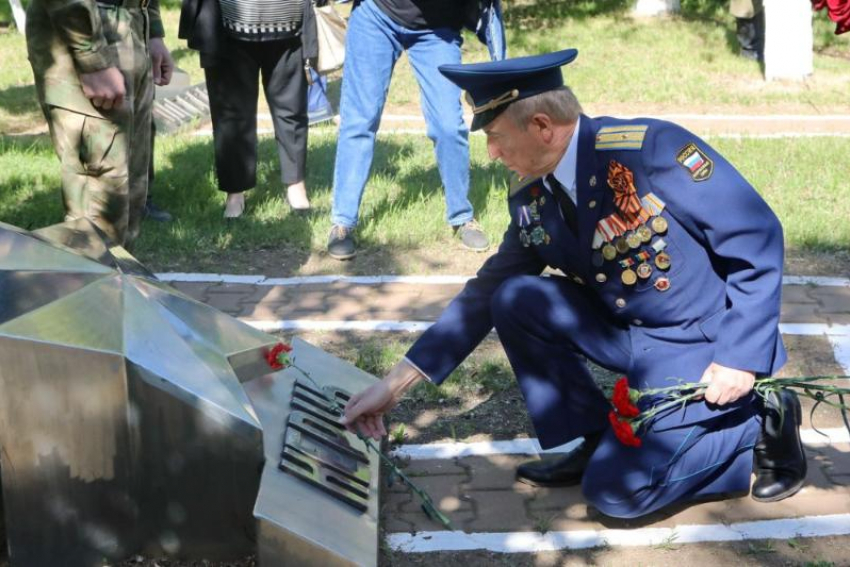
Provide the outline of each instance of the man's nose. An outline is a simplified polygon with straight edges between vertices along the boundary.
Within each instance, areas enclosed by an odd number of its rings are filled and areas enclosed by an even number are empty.
[[[498,148],[497,144],[488,141],[487,145],[488,155],[491,160],[495,160],[501,157],[501,154]]]

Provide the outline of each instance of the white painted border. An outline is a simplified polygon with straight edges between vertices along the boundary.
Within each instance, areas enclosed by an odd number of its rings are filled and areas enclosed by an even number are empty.
[[[272,278],[262,275],[250,275],[202,273],[165,272],[156,274],[157,278],[165,282],[224,283],[252,284],[263,286],[287,286],[332,283],[338,282],[365,285],[373,285],[391,283],[435,285],[449,284],[453,285],[465,283],[474,276],[452,275],[427,275],[393,276],[388,275],[362,276],[333,275],[289,277],[285,278]],[[813,276],[784,276],[782,285],[811,285],[829,287],[850,287],[850,278]]]
[[[818,323],[780,323],[779,326],[780,333],[787,335],[810,336],[820,336],[835,337],[850,336],[850,325],[830,325]]]
[[[653,528],[582,530],[551,532],[466,533],[458,531],[439,531],[391,534],[385,539],[392,549],[409,553],[418,552],[486,550],[499,553],[531,553],[569,549],[584,549],[603,546],[628,547],[643,547],[657,545],[672,541],[677,544],[702,542],[741,541],[757,539],[786,539],[802,537],[818,537],[850,534],[850,514],[829,515],[744,522],[731,524],[679,525],[672,528]]]
[[[330,320],[325,321],[319,320],[308,320],[242,320],[247,324],[259,330],[267,332],[295,330],[318,331],[374,331],[397,332],[421,332],[432,326],[434,322],[418,321],[402,321],[380,320],[352,321]]]
[[[242,319],[245,323],[265,332],[292,330],[384,331],[403,332],[418,332],[423,331],[433,325],[434,321],[374,320],[322,320],[310,319],[288,320],[260,320]],[[802,324],[779,324],[780,332],[785,335],[812,336],[826,336],[832,338],[850,337],[850,325]],[[842,365],[846,368],[850,368],[850,350],[844,353],[845,361]],[[850,346],[840,341],[832,344],[840,344],[845,349],[850,349]]]
[[[811,285],[829,287],[850,287],[850,279],[846,278],[817,276],[783,276],[783,285]]]
[[[443,275],[429,276],[389,276],[385,275],[371,276],[356,276],[336,275],[308,276],[281,278],[271,278],[261,275],[240,275],[228,274],[168,272],[155,274],[157,278],[165,282],[218,283],[252,284],[262,286],[288,286],[336,283],[342,283],[362,285],[377,285],[391,283],[437,285],[455,285],[465,283],[474,276]]]
[[[765,115],[743,114],[702,114],[675,113],[671,114],[651,115],[637,115],[617,114],[623,118],[650,118],[669,121],[686,120],[708,121],[741,120],[767,122],[780,122],[799,121],[804,123],[817,122],[850,122],[850,115],[837,115],[771,114]],[[384,114],[380,117],[382,122],[393,122],[424,121],[424,117],[420,114]],[[257,113],[258,120],[271,120],[272,116],[268,113]],[[473,115],[465,114],[464,119],[471,122]]]
[[[796,138],[850,138],[850,133],[840,132],[800,132],[788,131],[786,132],[762,133],[725,133],[703,134],[703,139],[773,139]],[[408,128],[391,128],[380,128],[377,132],[378,136],[397,135],[426,135],[426,129]],[[209,137],[213,135],[212,129],[199,129],[191,135],[197,137]],[[276,132],[271,128],[257,128],[257,136],[271,136]],[[482,130],[470,132],[470,136],[484,136]],[[312,134],[312,136],[318,135],[319,131]]]
[[[846,334],[848,335],[842,336],[828,335],[828,339],[832,345],[836,362],[841,366],[845,375],[850,375],[850,333]]]
[[[511,440],[462,443],[462,442],[401,445],[391,453],[395,456],[412,460],[422,460],[445,459],[509,454],[520,455],[555,454],[568,452],[580,441],[578,440],[546,450],[542,450],[536,438],[520,438]],[[820,429],[824,436],[812,429],[801,429],[801,436],[803,443],[808,446],[819,446],[837,444],[850,444],[850,433],[845,429],[840,427]]]

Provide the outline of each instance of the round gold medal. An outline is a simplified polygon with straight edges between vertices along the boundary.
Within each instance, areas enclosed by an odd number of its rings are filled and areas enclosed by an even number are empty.
[[[614,242],[615,247],[617,252],[621,254],[624,254],[628,252],[630,248],[625,238],[619,236]]]
[[[642,224],[636,229],[636,233],[640,239],[642,243],[649,243],[652,237],[652,232],[648,226]]]
[[[636,249],[640,246],[641,242],[640,238],[636,232],[630,232],[626,237],[626,241],[628,245],[631,249]]]
[[[661,252],[656,255],[655,259],[655,263],[657,267],[661,270],[666,270],[670,268],[671,263],[671,259],[669,255],[665,252]]]
[[[608,243],[603,246],[602,251],[602,255],[605,260],[610,261],[615,259],[617,255],[617,250],[612,244]]]
[[[652,266],[648,263],[644,262],[637,266],[636,271],[637,275],[642,279],[648,279],[652,272]]]
[[[658,234],[663,234],[667,231],[668,227],[668,222],[662,216],[657,216],[652,220],[651,225],[652,229]]]
[[[630,286],[635,284],[637,280],[637,276],[635,272],[631,269],[627,269],[622,272],[621,277],[623,284]]]

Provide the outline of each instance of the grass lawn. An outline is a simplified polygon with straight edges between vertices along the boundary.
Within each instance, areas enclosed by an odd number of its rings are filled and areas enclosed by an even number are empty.
[[[632,0],[505,0],[504,7],[510,57],[574,47],[580,50],[580,57],[566,69],[566,78],[582,101],[609,104],[651,104],[663,108],[683,108],[689,111],[722,107],[739,113],[753,107],[762,112],[781,111],[814,112],[850,112],[850,102],[845,95],[850,89],[850,33],[836,38],[832,33],[834,26],[822,11],[815,16],[815,73],[805,82],[765,82],[758,64],[738,58],[733,19],[725,9],[726,3],[714,0],[683,0],[681,14],[669,19],[635,20],[628,15]],[[0,123],[0,133],[26,132],[43,128],[43,120],[38,109],[23,37],[10,28],[0,31]],[[194,83],[204,80],[197,54],[178,39],[179,1],[162,1],[167,43],[178,66],[189,72]],[[405,56],[400,60],[390,88],[387,108],[410,111],[418,109],[418,89]],[[463,47],[465,62],[486,60],[486,48],[468,33]],[[339,7],[340,12],[347,13],[350,3]]]
[[[336,130],[322,127],[310,132],[308,184],[315,211],[306,216],[291,213],[283,200],[273,139],[262,138],[258,188],[249,193],[247,215],[235,223],[222,220],[223,194],[215,189],[211,139],[189,136],[164,137],[158,145],[156,201],[176,215],[177,221],[163,225],[147,222],[134,253],[157,270],[215,269],[221,271],[245,271],[257,252],[268,251],[277,266],[268,272],[300,274],[347,270],[349,265],[334,262],[318,268],[307,262],[311,252],[323,252],[330,225],[331,186]],[[850,224],[841,221],[850,217],[850,191],[847,184],[846,156],[850,154],[850,138],[736,139],[719,138],[711,141],[758,188],[782,220],[790,254],[843,253],[850,249]],[[444,203],[430,141],[419,135],[380,136],[371,178],[361,209],[361,225],[357,235],[364,253],[394,254],[391,273],[419,273],[441,270],[422,261],[401,261],[402,256],[416,257],[423,250],[450,257],[457,248],[444,221]],[[33,229],[62,221],[58,163],[46,138],[36,137],[0,140],[0,221]],[[483,136],[471,136],[472,199],[482,225],[493,240],[498,241],[508,221],[505,199],[508,174],[501,165],[488,161]],[[465,254],[465,265],[452,264],[446,271],[471,273],[482,263],[481,255]],[[238,265],[239,256],[249,263]]]
[[[430,142],[423,135],[382,135],[377,146],[372,176],[364,198],[358,235],[362,252],[354,263],[319,262],[329,228],[330,190],[336,141],[334,128],[317,127],[310,134],[307,181],[315,210],[307,216],[292,215],[283,201],[273,139],[261,139],[258,188],[249,194],[247,217],[234,224],[221,220],[223,195],[217,191],[213,173],[211,139],[184,135],[160,137],[157,144],[157,179],[153,190],[157,203],[173,212],[179,220],[166,226],[147,223],[134,253],[156,269],[263,270],[267,273],[317,273],[330,271],[422,273],[430,271],[473,272],[482,261],[481,255],[458,253],[444,221],[444,204]],[[629,0],[505,0],[509,49],[514,56],[576,46],[582,54],[564,75],[587,106],[608,105],[673,112],[850,112],[850,36],[832,36],[833,25],[822,12],[815,17],[816,48],[814,76],[802,83],[764,82],[757,64],[737,58],[734,24],[723,3],[712,0],[683,0],[681,15],[663,20],[636,20],[628,17]],[[850,192],[846,184],[850,140],[843,138],[745,140],[715,139],[711,143],[734,162],[764,195],[784,220],[789,251],[800,254],[837,253],[850,249],[850,226],[835,220],[850,217]],[[33,228],[61,221],[58,164],[44,136],[0,136],[0,221]],[[0,135],[43,129],[22,37],[11,28],[0,32]],[[508,220],[504,197],[508,172],[487,160],[483,137],[472,136],[472,199],[478,218],[494,242],[499,240]],[[198,81],[203,79],[197,55],[176,38],[180,2],[165,0],[163,12],[175,61]],[[402,56],[389,93],[389,110],[408,113],[418,110],[417,88],[406,58]],[[485,60],[485,48],[469,36],[464,46],[466,61]],[[267,267],[257,258],[264,253],[269,258]]]

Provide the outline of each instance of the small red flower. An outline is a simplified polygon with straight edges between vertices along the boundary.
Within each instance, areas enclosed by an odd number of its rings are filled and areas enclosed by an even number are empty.
[[[611,425],[618,440],[625,445],[635,447],[640,447],[642,443],[639,437],[636,436],[631,423],[629,420],[621,420],[618,416],[616,412],[612,410],[608,415]]]
[[[621,377],[616,383],[614,387],[611,401],[620,416],[628,418],[637,417],[640,413],[639,408],[634,405],[632,401],[633,397],[626,377]]]
[[[530,192],[531,196],[535,198],[539,196],[540,192],[540,190],[539,186],[535,185],[530,188]]]
[[[293,350],[290,345],[283,343],[278,343],[266,353],[265,358],[270,367],[275,370],[280,370],[288,367],[291,363],[289,353]]]

